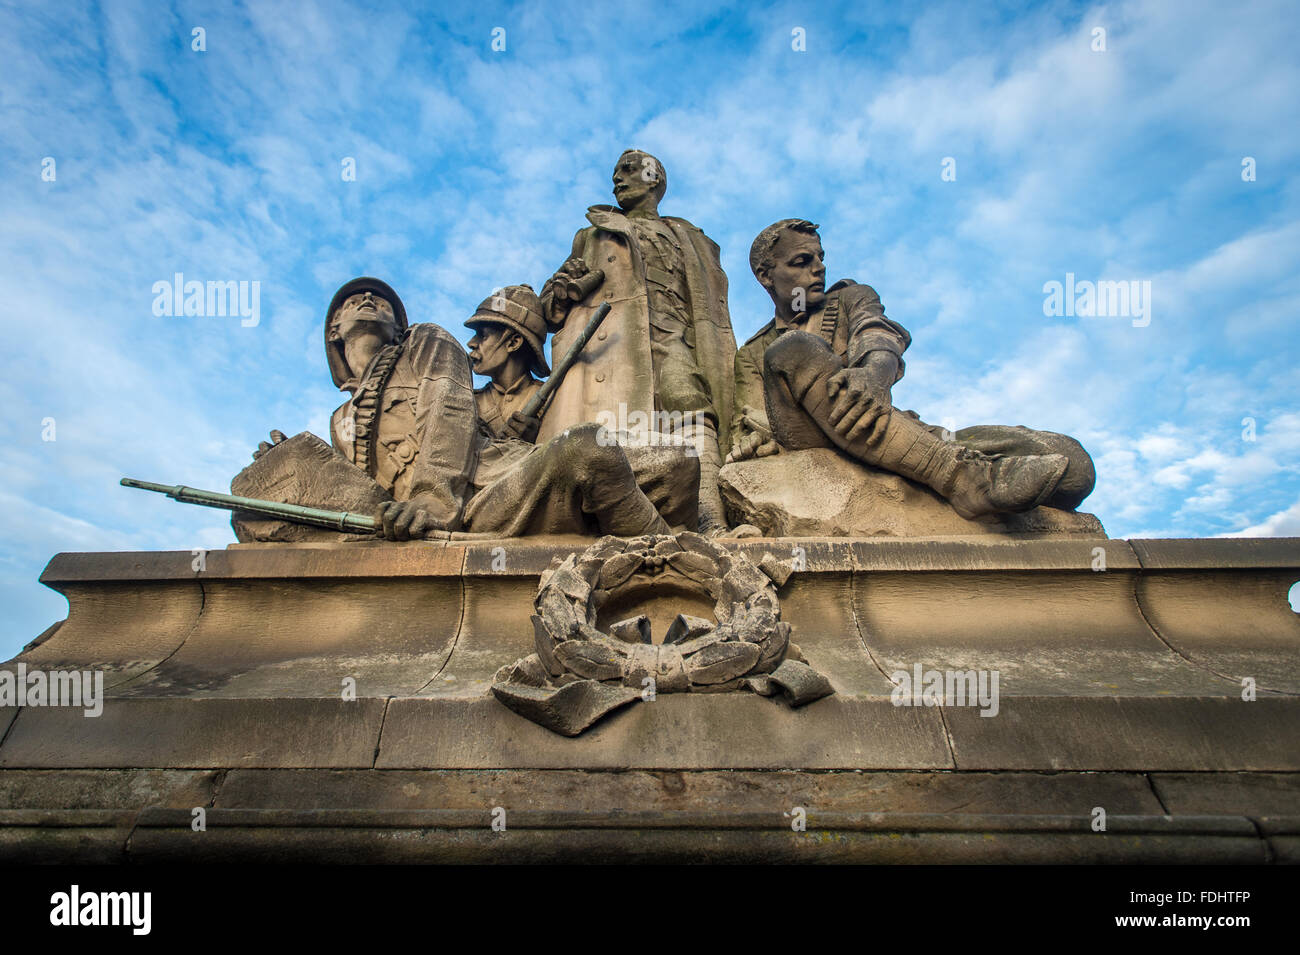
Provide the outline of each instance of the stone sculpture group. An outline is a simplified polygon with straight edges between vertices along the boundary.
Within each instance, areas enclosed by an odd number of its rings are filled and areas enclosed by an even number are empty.
[[[783,219],[761,230],[750,250],[751,271],[773,300],[773,318],[737,350],[718,245],[688,220],[658,214],[668,177],[658,158],[628,149],[612,173],[616,206],[592,206],[566,260],[537,293],[526,283],[497,290],[471,314],[468,352],[447,330],[433,323],[409,325],[402,298],[383,280],[363,276],[343,284],[325,310],[324,345],[334,384],[351,396],[333,413],[329,446],[309,432],[290,438],[275,430],[231,485],[239,496],[377,516],[377,534],[392,542],[438,537],[506,538],[546,534],[605,535],[592,549],[552,566],[539,589],[534,625],[537,653],[501,670],[497,698],[537,722],[571,736],[654,685],[658,692],[746,689],[802,704],[832,691],[824,679],[799,661],[775,594],[791,570],[775,564],[758,568],[712,543],[719,538],[778,536],[789,527],[745,494],[766,473],[789,494],[855,495],[858,486],[892,474],[961,526],[1005,528],[1009,516],[1036,510],[1073,512],[1094,487],[1092,459],[1073,437],[1019,426],[982,425],[950,433],[892,405],[891,388],[904,374],[909,331],[886,315],[874,288],[846,278],[828,285],[818,226],[804,218]],[[666,572],[683,576],[716,601],[717,623],[681,615],[657,645],[643,616],[597,628],[597,599],[634,576]],[[236,511],[232,522],[239,541],[362,540],[354,535]],[[581,339],[602,303],[609,311],[536,414],[527,407],[551,371],[544,350],[548,333],[557,359]],[[828,525],[812,528],[824,536],[854,532]],[[893,516],[855,515],[888,526]],[[489,381],[475,390],[475,371]]]
[[[750,267],[773,301],[774,317],[737,351],[718,246],[688,220],[658,214],[668,177],[658,158],[628,149],[612,174],[617,207],[593,205],[567,259],[536,295],[528,284],[509,286],[486,298],[465,323],[473,331],[468,354],[448,331],[432,323],[409,325],[399,294],[378,278],[355,278],[337,291],[325,312],[325,348],[333,381],[351,396],[332,416],[332,461],[313,436],[272,433],[231,489],[244,496],[378,514],[385,539],[409,540],[449,531],[499,537],[564,533],[633,536],[688,530],[711,536],[760,536],[762,529],[729,519],[718,484],[722,466],[810,449],[829,449],[872,470],[890,472],[933,490],[963,518],[979,520],[1046,507],[1072,512],[1092,490],[1095,476],[1088,453],[1072,437],[1015,426],[983,425],[950,433],[892,405],[891,388],[903,376],[910,334],[886,315],[874,288],[845,279],[828,286],[818,226],[804,219],[784,219],[761,230],[750,251]],[[544,346],[549,331],[556,356],[567,350],[601,302],[612,308],[539,414],[524,416],[525,406],[550,372]],[[338,534],[236,514],[235,529],[240,541],[302,539]],[[490,380],[475,391],[474,371]]]

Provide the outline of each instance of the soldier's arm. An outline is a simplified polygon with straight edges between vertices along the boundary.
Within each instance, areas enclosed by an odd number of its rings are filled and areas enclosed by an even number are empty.
[[[557,271],[544,283],[539,298],[548,327],[554,330],[563,324],[573,303],[563,296],[557,296],[556,289],[570,281],[579,279],[593,269],[583,258],[583,254],[589,229],[581,230],[575,234],[570,255]]]
[[[902,357],[910,342],[910,335],[902,325],[886,317],[878,295],[872,287],[865,285],[855,285],[844,289],[841,293],[849,322],[849,334],[848,365],[852,367],[870,367],[877,373],[889,371],[888,384],[892,384],[902,377],[905,367]],[[875,354],[883,351],[893,358],[892,363],[888,358]]]
[[[735,375],[735,413],[732,418],[731,433],[732,446],[727,457],[728,462],[740,461],[757,456],[763,456],[776,450],[766,418],[764,387],[761,364],[761,352],[746,346],[737,351],[734,361]]]

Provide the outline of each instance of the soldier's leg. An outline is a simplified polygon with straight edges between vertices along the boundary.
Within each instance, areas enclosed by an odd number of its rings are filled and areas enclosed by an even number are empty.
[[[635,482],[635,475],[622,447],[598,441],[599,427],[594,424],[585,424],[567,430],[535,450],[491,484],[479,491],[466,506],[465,525],[469,531],[497,533],[504,537],[546,533],[599,533],[629,536],[672,533],[670,528]]]
[[[805,397],[813,408],[825,407],[828,413],[831,404],[825,381],[845,366],[829,345],[818,336],[792,329],[784,334],[764,352],[764,380],[766,412],[774,439],[781,447],[792,451],[836,446],[805,404]]]
[[[699,466],[698,521],[701,532],[719,532],[727,529],[727,524],[717,477],[723,458],[718,438],[717,423],[709,386],[700,370],[692,349],[686,339],[686,325],[664,316],[652,315],[650,326],[657,409],[673,422],[672,431],[691,443],[697,452]],[[666,430],[662,422],[657,430]]]
[[[835,447],[860,460],[924,484],[945,497],[962,517],[975,518],[997,513],[1023,511],[1038,505],[1052,492],[1069,462],[1059,455],[994,458],[942,439],[916,417],[895,409],[881,418],[862,436],[851,441],[829,424],[832,405],[828,379],[843,367],[826,342],[808,333],[790,330],[768,348],[764,356],[769,418],[777,442],[789,448],[817,446],[808,424],[814,425]]]
[[[671,445],[646,445],[642,446],[625,446],[623,449],[634,473],[637,485],[668,524],[675,528],[695,530],[699,522],[699,457],[687,453],[688,448]]]
[[[1075,510],[1095,487],[1096,477],[1094,464],[1089,454],[1077,440],[1064,434],[1032,429],[1023,426],[979,425],[958,430],[953,438],[964,446],[993,457],[1002,457],[1057,454],[1065,457],[1069,463],[1052,494],[1043,501],[1043,505],[1065,510]]]

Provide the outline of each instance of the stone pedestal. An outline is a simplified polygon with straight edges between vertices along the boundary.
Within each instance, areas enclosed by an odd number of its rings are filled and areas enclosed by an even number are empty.
[[[760,861],[1294,861],[1300,857],[1300,626],[1286,592],[1300,576],[1300,540],[1064,540],[1004,542],[784,538],[724,542],[760,562],[766,554],[803,561],[780,591],[782,615],[809,664],[831,679],[836,694],[793,711],[749,693],[669,694],[633,706],[573,739],[554,734],[506,709],[488,692],[497,669],[532,651],[531,606],[542,569],[591,542],[579,538],[472,543],[242,545],[209,554],[204,572],[191,570],[191,553],[58,554],[41,579],[69,597],[69,618],[1,669],[103,669],[108,696],[99,718],[75,708],[0,708],[0,858],[9,861],[175,860],[404,861],[707,860]],[[894,682],[919,665],[923,671],[997,671],[1000,685],[996,716],[967,705],[899,705]],[[190,809],[207,806],[207,833],[192,832]],[[1107,832],[1090,828],[1096,806],[1107,810]],[[807,831],[791,830],[793,808],[806,811]],[[506,810],[507,832],[491,829],[495,807]]]

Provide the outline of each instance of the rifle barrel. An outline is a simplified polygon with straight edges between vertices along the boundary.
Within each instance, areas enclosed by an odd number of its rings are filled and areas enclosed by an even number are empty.
[[[183,503],[228,510],[242,510],[262,516],[278,518],[344,532],[359,533],[373,533],[378,526],[372,517],[348,512],[340,512],[244,497],[182,486],[171,486],[122,477],[120,485],[157,492]]]

